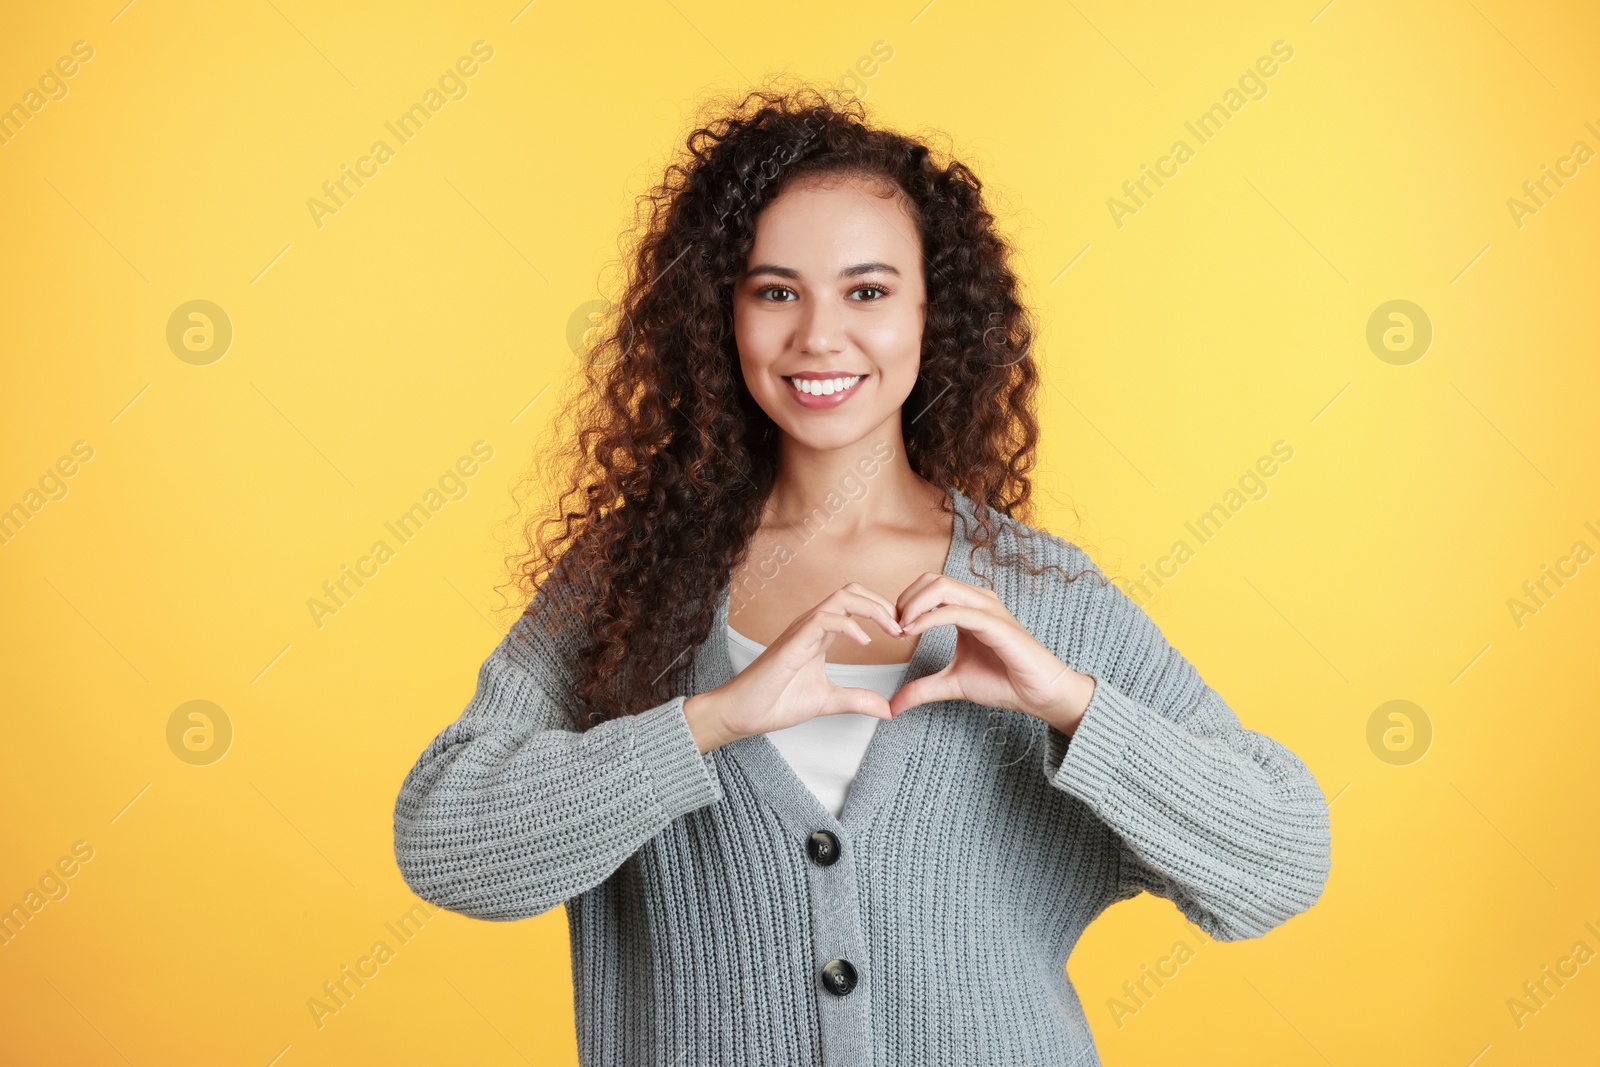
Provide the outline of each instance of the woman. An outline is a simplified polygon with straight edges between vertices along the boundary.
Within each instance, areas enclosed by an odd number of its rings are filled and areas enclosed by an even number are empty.
[[[689,154],[656,191],[619,316],[597,344],[568,440],[573,469],[558,561],[541,533],[523,579],[552,568],[511,631],[482,666],[467,709],[434,739],[404,781],[395,810],[395,851],[404,879],[425,900],[468,916],[511,921],[567,905],[580,1059],[585,1064],[1089,1065],[1100,1062],[1065,961],[1085,926],[1110,904],[1149,890],[1221,941],[1260,936],[1318,901],[1331,863],[1326,800],[1297,756],[1241,723],[1148,617],[1073,544],[1025,524],[1037,433],[1032,335],[1003,243],[969,169],[863,120],[860,102],[760,91],[688,139]]]

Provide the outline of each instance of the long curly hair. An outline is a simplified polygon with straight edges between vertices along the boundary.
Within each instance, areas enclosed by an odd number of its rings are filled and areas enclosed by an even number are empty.
[[[524,548],[507,557],[514,583],[528,600],[524,612],[552,633],[571,622],[560,647],[571,650],[569,710],[578,729],[662,703],[684,689],[692,663],[687,653],[707,638],[721,591],[742,562],[778,472],[777,429],[744,385],[734,334],[733,291],[744,272],[761,210],[801,175],[881,178],[903,190],[921,238],[927,291],[920,374],[904,405],[904,448],[912,471],[942,489],[958,488],[978,506],[973,548],[995,549],[998,513],[1028,523],[1038,426],[1034,410],[1040,379],[1031,351],[1034,331],[1009,262],[1010,252],[981,196],[982,182],[954,158],[941,161],[921,142],[867,123],[863,101],[806,85],[783,91],[768,85],[729,107],[713,102],[714,116],[686,137],[687,155],[668,166],[661,183],[637,200],[623,297],[599,316],[549,456],[569,468],[558,478],[560,515],[529,521],[522,528]],[[520,514],[522,489],[549,483],[531,473],[513,493]]]

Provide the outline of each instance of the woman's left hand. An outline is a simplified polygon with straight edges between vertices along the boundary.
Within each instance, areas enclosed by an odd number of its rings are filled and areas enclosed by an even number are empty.
[[[914,636],[933,626],[956,625],[956,648],[950,663],[939,672],[905,683],[890,699],[891,717],[915,706],[934,701],[960,699],[987,706],[1013,710],[1036,717],[1071,736],[1094,694],[1096,680],[1067,666],[1039,642],[1012,615],[995,592],[928,571],[906,588],[897,600],[897,617],[907,636]]]

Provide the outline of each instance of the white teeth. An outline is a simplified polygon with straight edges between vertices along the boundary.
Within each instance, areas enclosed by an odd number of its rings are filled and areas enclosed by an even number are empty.
[[[862,379],[860,375],[842,378],[823,380],[800,379],[794,378],[789,379],[793,387],[800,391],[809,395],[828,395],[848,389]]]

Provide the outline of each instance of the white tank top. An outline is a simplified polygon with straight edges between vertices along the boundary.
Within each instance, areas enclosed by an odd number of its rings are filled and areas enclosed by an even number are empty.
[[[883,720],[860,713],[846,712],[815,717],[793,726],[769,732],[765,734],[805,785],[837,819],[877,726]],[[824,673],[836,686],[872,689],[888,699],[900,686],[910,662],[894,664],[844,664],[824,663]],[[727,624],[728,650],[734,673],[738,674],[757,658],[767,647],[742,635]]]

